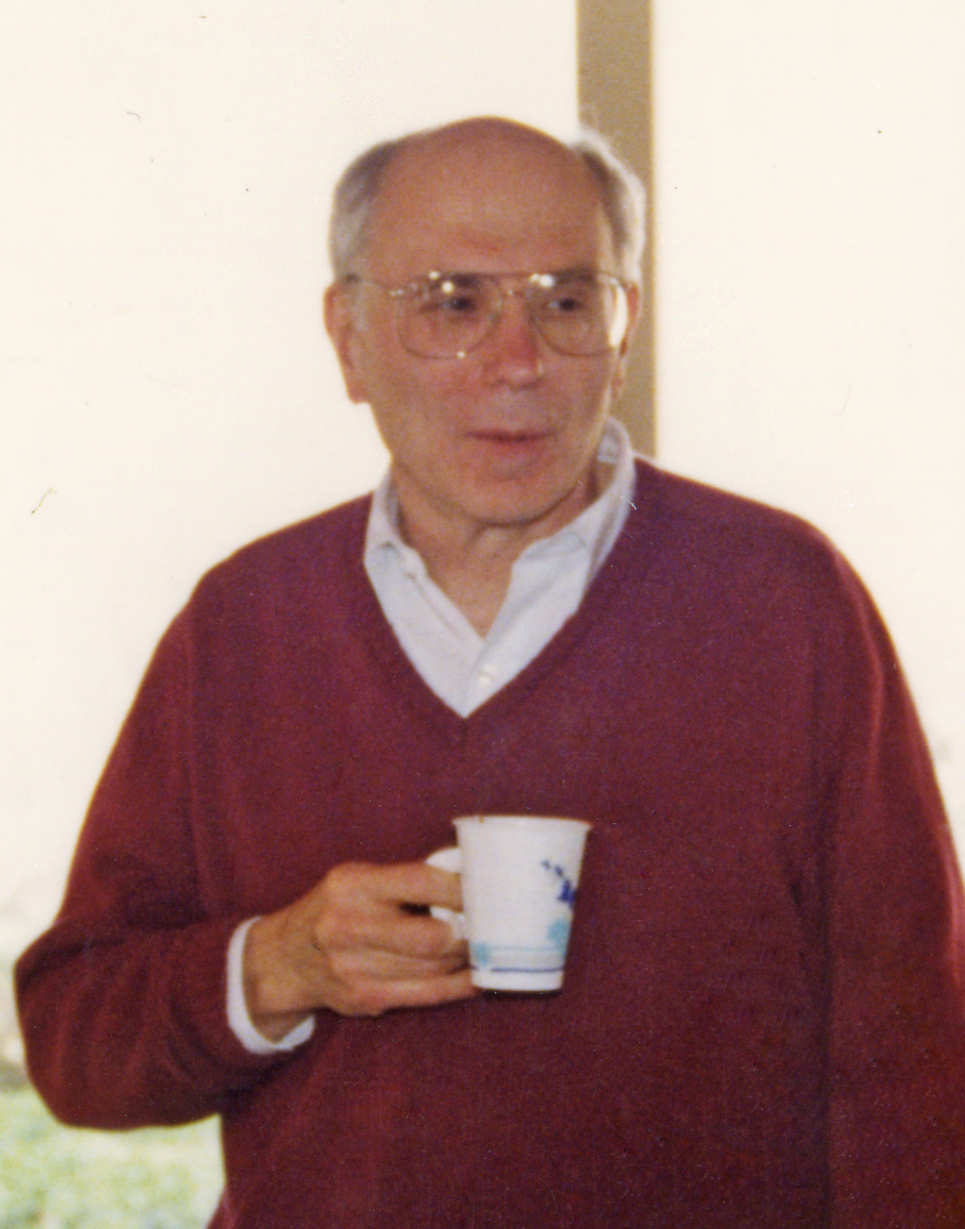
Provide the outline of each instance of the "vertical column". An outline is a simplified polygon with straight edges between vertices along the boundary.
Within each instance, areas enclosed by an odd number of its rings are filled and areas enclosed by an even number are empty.
[[[621,401],[620,413],[638,449],[652,455],[656,445],[653,294],[654,272],[652,235],[651,142],[651,43],[650,0],[577,0],[578,94],[580,118],[612,140],[618,152],[640,174],[648,188],[647,221],[648,239],[643,266],[643,312],[631,360],[628,384]]]

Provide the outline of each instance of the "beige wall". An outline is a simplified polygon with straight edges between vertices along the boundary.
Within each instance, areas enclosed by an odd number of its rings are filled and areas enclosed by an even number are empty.
[[[556,0],[489,0],[486,5],[448,0],[317,0],[131,4],[124,0],[4,0],[0,49],[3,119],[0,129],[0,377],[3,598],[0,619],[0,956],[21,941],[21,903],[33,918],[53,906],[87,799],[154,644],[203,569],[246,540],[369,487],[385,460],[365,410],[348,404],[321,328],[320,295],[328,275],[324,249],[327,196],[342,164],[372,140],[464,114],[502,112],[551,129],[571,130],[576,119],[574,13]]]

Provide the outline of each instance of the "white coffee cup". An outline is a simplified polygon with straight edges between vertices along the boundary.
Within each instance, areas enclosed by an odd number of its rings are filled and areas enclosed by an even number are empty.
[[[433,913],[450,921],[469,941],[473,985],[488,989],[537,992],[558,990],[561,985],[586,836],[592,825],[575,819],[510,815],[460,817],[454,820],[459,846],[440,850],[426,859],[430,864],[461,874],[464,916],[434,908]]]

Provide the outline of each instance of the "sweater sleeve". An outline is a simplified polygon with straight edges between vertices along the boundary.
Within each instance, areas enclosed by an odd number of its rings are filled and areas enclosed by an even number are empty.
[[[830,1175],[833,1229],[863,1226],[927,1227],[965,1225],[965,941],[962,888],[953,845],[924,740],[890,640],[859,582],[842,563],[840,578],[848,612],[836,622],[830,656],[841,668],[826,671],[824,712],[836,715],[823,729],[821,742],[833,767],[826,777],[827,939],[830,962],[828,1050]]]
[[[221,869],[197,858],[198,801],[192,784],[191,655],[184,614],[172,626],[156,652],[95,793],[74,858],[63,905],[51,929],[27,950],[18,963],[15,977],[30,1076],[54,1113],[69,1124],[113,1128],[184,1122],[217,1112],[231,1092],[250,1086],[285,1056],[252,1054],[229,1027],[226,1006],[226,961],[231,935],[243,918],[232,912]]]

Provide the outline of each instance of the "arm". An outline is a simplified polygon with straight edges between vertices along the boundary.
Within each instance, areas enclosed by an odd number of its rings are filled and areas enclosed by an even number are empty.
[[[155,654],[97,788],[74,857],[63,904],[54,925],[19,960],[15,974],[30,1077],[57,1117],[73,1125],[121,1127],[181,1122],[216,1112],[229,1092],[255,1080],[266,1062],[247,1055],[221,1022],[225,990],[224,960],[231,931],[243,919],[211,908],[202,891],[193,847],[188,716],[190,667],[183,616],[175,622]]]
[[[962,889],[950,835],[922,735],[892,647],[876,613],[849,572],[843,577],[853,610],[829,656],[838,663],[826,679],[828,707],[837,717],[825,728],[823,742],[833,760],[827,804],[828,943],[833,964],[829,994],[829,1123],[832,1223],[836,1229],[862,1225],[932,1226],[965,1224],[965,937]]]
[[[265,911],[248,946],[253,960],[247,974],[254,1010],[269,1035],[286,1031],[277,1017],[292,1019],[329,1003],[316,978],[322,956],[308,943],[309,962],[317,970],[300,979],[279,975],[285,953],[305,955],[303,936],[321,924],[321,944],[327,932],[338,932],[360,956],[368,920],[353,921],[342,902],[339,925],[323,924],[328,888],[323,884],[290,907],[264,910],[262,899],[237,899],[231,839],[222,833],[221,808],[231,804],[198,782],[197,749],[206,736],[192,722],[193,677],[201,673],[192,659],[191,638],[181,616],[157,651],[97,790],[74,859],[64,904],[55,925],[20,958],[16,980],[31,1077],[57,1117],[76,1125],[121,1127],[182,1122],[218,1112],[233,1093],[251,1087],[279,1062],[294,1061],[288,1053],[253,1054],[234,1036],[226,1012],[226,956],[232,933],[247,916]],[[422,961],[440,981],[423,1001],[438,1001],[467,992],[468,976],[454,970],[465,961],[443,924],[384,902],[376,943],[406,960]],[[429,874],[414,902],[451,903],[456,878],[418,865],[414,878]],[[337,1025],[338,1001],[333,997],[330,1011],[321,1011],[309,1049],[314,1050]],[[383,984],[379,1001],[359,999],[359,1009],[378,1010],[401,1004]],[[335,954],[330,977],[346,979],[344,961]],[[272,876],[272,857],[267,850],[262,860],[266,881]],[[380,872],[368,867],[369,882],[379,882]],[[277,1003],[272,992],[279,986],[287,997]],[[418,951],[406,955],[411,935]],[[414,1000],[411,984],[401,997]]]

